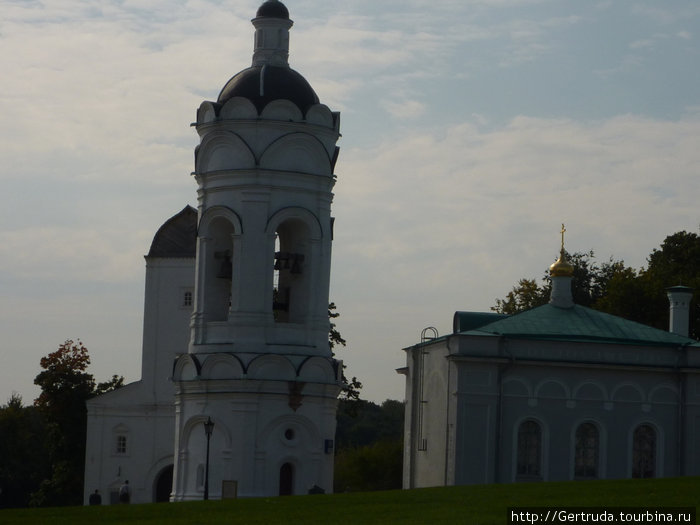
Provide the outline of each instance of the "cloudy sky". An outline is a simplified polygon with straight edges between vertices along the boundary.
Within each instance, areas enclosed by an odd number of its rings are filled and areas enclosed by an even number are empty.
[[[349,345],[338,352],[370,400],[403,399],[403,380],[394,370],[405,363],[402,348],[417,342],[424,326],[449,333],[454,310],[486,311],[522,277],[539,278],[558,253],[560,223],[566,223],[569,251],[593,250],[602,261],[613,256],[638,269],[667,235],[682,230],[698,232],[700,220],[700,4],[695,0],[353,0],[345,2],[286,0],[292,19],[290,65],[308,79],[325,105],[342,112],[334,208],[336,219],[331,297],[342,315],[336,323]],[[93,372],[100,381],[119,373],[131,381],[139,379],[145,255],[157,227],[188,204],[196,205],[196,184],[190,175],[197,137],[190,125],[202,100],[214,100],[229,77],[251,64],[254,14],[261,0],[0,0],[0,196],[0,405],[15,391],[29,404],[39,393],[33,383],[41,358],[67,339],[81,339],[91,352]]]

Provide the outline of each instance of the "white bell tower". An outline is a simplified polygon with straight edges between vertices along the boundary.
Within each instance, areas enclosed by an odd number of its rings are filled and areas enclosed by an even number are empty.
[[[172,376],[176,387],[175,462],[172,501],[203,499],[205,484],[212,499],[221,497],[223,486],[236,488],[238,497],[306,493],[312,488],[332,491],[336,405],[341,376],[340,363],[333,359],[328,345],[328,302],[333,222],[331,215],[332,189],[335,182],[334,167],[338,152],[339,114],[322,105],[308,82],[288,65],[289,30],[292,25],[287,9],[280,1],[268,0],[261,5],[254,19],[255,40],[252,66],[231,77],[215,102],[203,101],[197,113],[196,129],[201,141],[195,152],[195,178],[198,184],[198,227],[194,307],[189,352],[177,358]],[[210,418],[214,425],[209,438],[203,425]]]

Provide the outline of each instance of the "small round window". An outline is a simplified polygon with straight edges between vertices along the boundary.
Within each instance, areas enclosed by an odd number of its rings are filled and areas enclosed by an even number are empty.
[[[284,433],[284,437],[289,441],[293,440],[295,436],[295,433],[293,429],[291,428],[287,428]]]

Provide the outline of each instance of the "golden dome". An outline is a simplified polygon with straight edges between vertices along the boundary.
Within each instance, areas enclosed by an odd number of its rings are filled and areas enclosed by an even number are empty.
[[[573,276],[574,269],[573,265],[568,262],[565,253],[563,249],[557,261],[552,264],[549,269],[551,277],[569,277]]]
[[[562,223],[561,234],[561,247],[559,259],[549,267],[551,277],[573,277],[574,267],[567,261],[564,246],[564,233],[566,232],[565,225]]]

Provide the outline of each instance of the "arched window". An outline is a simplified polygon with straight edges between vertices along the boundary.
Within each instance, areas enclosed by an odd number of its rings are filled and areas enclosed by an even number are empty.
[[[277,229],[277,237],[275,245],[275,258],[273,282],[273,312],[275,321],[279,323],[299,323],[304,321],[308,312],[309,286],[310,281],[308,260],[309,238],[309,230],[305,223],[298,219],[288,219],[280,224]]]
[[[517,436],[517,456],[516,481],[534,481],[542,479],[542,433],[540,425],[536,421],[528,420],[520,424]]]
[[[225,321],[228,317],[229,310],[231,306],[232,280],[233,269],[232,267],[233,249],[232,237],[234,232],[234,226],[225,218],[217,217],[211,221],[206,242],[206,270],[207,279],[205,285],[204,310],[208,321]]]
[[[593,479],[598,477],[599,451],[599,434],[598,429],[593,423],[587,422],[578,426],[575,436],[574,473],[575,479]]]
[[[657,438],[655,429],[651,426],[647,424],[642,424],[635,429],[633,435],[632,478],[652,478],[656,477],[656,458]]]

